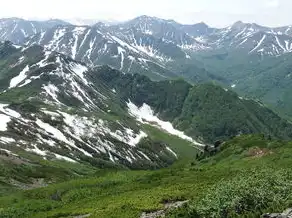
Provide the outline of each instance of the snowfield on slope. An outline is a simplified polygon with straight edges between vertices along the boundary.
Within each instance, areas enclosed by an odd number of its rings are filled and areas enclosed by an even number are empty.
[[[139,122],[143,123],[147,122],[148,124],[149,122],[154,123],[159,127],[168,133],[179,137],[192,143],[195,145],[204,147],[202,146],[206,146],[194,140],[190,137],[184,134],[185,133],[174,128],[172,124],[169,122],[164,121],[160,120],[157,116],[154,115],[154,112],[150,106],[144,103],[140,108],[138,107],[130,101],[127,103],[129,114],[136,118]]]

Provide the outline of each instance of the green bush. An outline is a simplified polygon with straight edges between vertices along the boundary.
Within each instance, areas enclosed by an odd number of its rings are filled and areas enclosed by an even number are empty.
[[[234,217],[252,212],[253,216],[256,212],[261,212],[268,208],[276,208],[280,206],[284,209],[289,206],[287,202],[292,199],[292,187],[291,172],[286,170],[275,171],[274,169],[267,168],[269,169],[259,170],[256,169],[252,170],[244,171],[234,178],[227,181],[226,180],[222,180],[208,190],[206,196],[201,200],[190,204],[190,210],[186,213],[190,215],[187,217],[197,217],[195,216],[204,217]]]

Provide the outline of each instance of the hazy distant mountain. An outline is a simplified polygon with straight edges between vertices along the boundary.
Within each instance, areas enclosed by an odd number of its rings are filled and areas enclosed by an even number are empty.
[[[138,73],[146,75],[155,80],[182,77],[189,81],[197,83],[209,81],[216,81],[227,86],[232,86],[243,93],[248,93],[282,109],[287,95],[280,97],[283,93],[288,93],[288,88],[281,92],[283,85],[289,83],[285,77],[288,65],[287,61],[292,50],[292,26],[272,28],[250,23],[237,22],[227,28],[213,28],[202,22],[194,25],[184,25],[175,21],[146,16],[141,16],[128,21],[113,25],[98,22],[91,26],[81,26],[71,25],[60,21],[38,22],[39,29],[32,29],[36,24],[19,19],[31,32],[25,32],[19,25],[15,25],[15,19],[7,19],[4,26],[4,32],[2,40],[9,39],[15,42],[25,41],[26,45],[30,46],[38,44],[45,47],[49,51],[56,51],[69,56],[90,66],[108,65],[125,73]],[[258,90],[256,85],[257,81],[264,87],[260,92],[253,90]],[[274,61],[281,64],[276,67],[269,65]],[[283,77],[276,77],[275,71],[283,73]],[[278,78],[277,85],[272,85],[271,81]],[[245,78],[254,78],[252,83]],[[274,58],[281,59],[277,62]],[[269,80],[262,78],[270,78]]]
[[[0,19],[0,39],[1,41],[8,40],[14,42],[12,43],[20,44],[24,42],[25,38],[37,33],[48,30],[49,29],[55,26],[62,25],[66,25],[70,24],[66,22],[61,20],[55,19],[44,21],[30,21],[18,18],[3,18],[5,19]]]

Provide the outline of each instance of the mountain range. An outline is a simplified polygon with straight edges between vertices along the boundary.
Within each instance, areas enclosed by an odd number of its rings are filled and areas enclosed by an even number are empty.
[[[192,83],[198,83],[214,81],[226,87],[231,87],[241,95],[254,98],[263,102],[278,112],[288,117],[292,116],[290,109],[289,89],[290,83],[288,66],[291,53],[291,43],[292,31],[291,26],[272,28],[262,26],[252,23],[237,22],[228,27],[219,29],[210,27],[204,23],[189,25],[180,24],[172,20],[166,20],[154,17],[141,16],[129,21],[112,25],[105,24],[100,22],[91,26],[76,26],[57,20],[38,22],[27,21],[13,18],[2,20],[2,36],[0,40],[10,40],[14,43],[27,46],[36,45],[41,45],[47,50],[52,50],[67,55],[92,67],[100,65],[108,65],[125,73],[138,73],[149,77],[155,80],[162,80],[170,78],[183,78]],[[277,77],[274,71],[281,72]],[[41,26],[37,30],[32,26]]]
[[[9,40],[16,44],[23,44],[28,45],[39,44],[47,49],[59,52],[92,66],[107,64],[126,73],[133,73],[138,72],[157,80],[176,77],[183,77],[195,82],[215,80],[229,85],[231,79],[215,75],[205,62],[198,57],[205,53],[210,59],[216,54],[219,59],[226,59],[228,55],[239,56],[244,59],[252,58],[260,62],[270,57],[280,57],[291,52],[291,43],[292,31],[291,26],[272,28],[262,26],[252,23],[237,22],[229,27],[220,29],[210,27],[204,23],[189,25],[180,24],[172,20],[166,20],[154,17],[141,16],[132,20],[117,24],[109,25],[100,22],[91,26],[75,26],[60,20],[38,21],[28,21],[16,18],[2,19],[0,27],[0,40]]]
[[[241,98],[233,92],[213,84],[198,85],[194,86],[182,80],[151,81],[148,77],[137,74],[126,74],[106,66],[90,67],[58,52],[50,51],[38,45],[33,45],[25,47],[18,47],[9,42],[5,42],[0,45],[1,72],[0,76],[1,126],[0,139],[3,151],[8,151],[17,156],[19,152],[31,152],[47,159],[61,159],[73,162],[86,162],[97,164],[103,161],[133,168],[161,167],[173,162],[179,155],[167,143],[156,139],[151,136],[144,125],[152,125],[157,132],[162,131],[178,137],[187,142],[193,148],[193,152],[202,151],[205,144],[212,143],[217,140],[225,140],[238,134],[261,133],[277,138],[288,139],[292,138],[292,125],[259,103]]]
[[[100,23],[89,26],[77,26],[60,20],[38,21],[28,21],[16,18],[9,18],[0,20],[0,120],[0,155],[7,166],[15,166],[11,172],[18,170],[18,163],[25,163],[32,167],[19,172],[20,179],[3,173],[1,182],[9,185],[21,180],[36,169],[35,166],[53,170],[51,163],[59,160],[91,167],[122,169],[155,169],[168,166],[183,157],[193,157],[200,154],[208,147],[242,134],[262,134],[267,137],[289,141],[292,137],[292,125],[288,120],[292,114],[290,110],[290,68],[292,31],[290,27],[269,28],[253,24],[238,22],[229,27],[220,29],[210,27],[203,23],[188,25],[153,17],[142,16],[126,22],[112,25]]]

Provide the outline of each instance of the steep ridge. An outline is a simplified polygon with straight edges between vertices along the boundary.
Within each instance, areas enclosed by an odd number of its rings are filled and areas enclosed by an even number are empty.
[[[173,23],[168,23],[164,29],[164,20],[151,24],[147,23],[146,27],[142,27],[143,20],[150,20],[145,16],[142,20],[138,19],[136,24],[131,22],[113,26],[109,26],[99,23],[91,27],[85,26],[62,26],[56,27],[44,32],[34,35],[27,39],[26,46],[38,44],[43,46],[48,50],[56,51],[72,57],[72,58],[83,62],[91,66],[108,65],[125,73],[139,73],[147,76],[155,80],[161,80],[171,78],[183,77],[195,82],[201,82],[213,80],[224,81],[220,76],[215,76],[204,69],[204,65],[191,58],[192,53],[196,50],[201,48],[196,48],[204,45],[198,42],[178,29],[178,33],[171,32],[171,36],[177,34],[183,38],[187,35],[187,39],[180,41],[175,37],[170,37],[170,32],[176,29]],[[151,17],[151,21],[158,19]],[[157,32],[150,35],[150,31]],[[148,24],[150,29],[145,30]]]
[[[146,74],[157,79],[162,79],[168,77],[173,77],[176,75],[169,70],[168,70],[165,65],[167,61],[165,57],[157,55],[152,51],[152,53],[143,50],[141,46],[130,44],[117,36],[119,34],[113,34],[103,26],[94,25],[94,27],[82,26],[84,27],[76,26],[61,26],[53,28],[47,31],[36,34],[29,38],[26,44],[28,46],[36,44],[42,45],[48,50],[56,51],[70,56],[74,59],[87,63],[89,65],[93,66],[106,64],[127,73],[139,72],[142,74]]]
[[[160,39],[164,42],[168,42],[178,46],[184,49],[200,50],[205,48],[203,44],[197,41],[191,36],[179,28],[180,24],[179,24],[172,20],[166,20],[154,17],[145,16],[141,16],[132,20],[116,26],[116,27],[124,29],[133,29],[141,33],[154,36],[156,38]]]
[[[291,52],[291,34],[292,30],[291,26],[273,28],[261,26],[253,23],[244,23],[240,21],[226,28],[217,29],[210,27],[204,23],[200,23],[192,25],[184,25],[171,20],[166,20],[154,17],[146,16],[141,16],[132,20],[122,23],[114,25],[108,25],[101,23],[95,25],[93,30],[69,28],[69,24],[63,21],[55,20],[40,22],[27,21],[16,18],[2,19],[2,36],[0,40],[11,40],[16,43],[22,43],[26,37],[38,34],[37,37],[32,37],[28,42],[29,44],[36,43],[47,46],[72,57],[80,59],[78,51],[73,50],[83,44],[87,49],[79,52],[83,57],[87,50],[93,47],[97,49],[94,41],[95,37],[90,37],[95,31],[107,37],[101,37],[114,42],[118,39],[118,43],[122,44],[121,48],[125,50],[124,46],[136,53],[142,53],[153,58],[156,62],[163,65],[169,62],[184,59],[190,59],[193,52],[223,49],[234,50],[243,50],[246,55],[253,54],[257,54],[261,56],[276,56]],[[72,43],[70,52],[58,47],[55,43],[59,42],[64,34],[71,37],[65,39]],[[87,61],[96,65],[97,54],[91,55],[87,54]],[[96,35],[97,40],[100,44],[99,50],[104,53],[106,49],[104,43],[100,43],[101,36]],[[48,34],[46,31],[59,25],[67,25],[67,29],[55,29],[55,33],[51,29]],[[80,36],[88,37],[88,42]],[[120,49],[117,56],[124,52]],[[45,40],[40,40],[45,33]],[[120,64],[119,68],[115,67],[118,69],[123,68]],[[121,57],[119,63],[121,63],[123,58]],[[39,32],[43,33],[39,36]],[[114,51],[115,55],[118,52]],[[108,60],[109,64],[112,61]],[[66,34],[68,30],[70,33]]]
[[[152,168],[165,166],[177,159],[178,155],[171,150],[165,143],[151,140],[138,122],[133,119],[119,107],[119,102],[116,98],[113,90],[109,89],[98,82],[92,83],[85,72],[91,70],[81,63],[75,61],[68,57],[58,53],[45,51],[41,46],[32,46],[24,48],[19,48],[8,42],[0,45],[1,57],[1,77],[0,112],[1,118],[0,143],[1,149],[15,155],[24,152],[34,153],[48,160],[60,159],[71,162],[87,162],[98,166],[102,164],[122,165],[132,168]]]
[[[291,27],[287,27],[271,28],[258,25],[254,23],[244,23],[240,21],[229,27],[217,30],[205,35],[202,35],[201,40],[205,42],[210,45],[213,49],[219,49],[223,48],[227,50],[238,50],[245,51],[246,55],[252,54],[256,54],[262,56],[276,56],[292,52],[292,37],[290,31]]]
[[[236,84],[241,77],[246,77],[245,73],[236,73],[240,71],[250,70],[250,65],[257,67],[261,66],[262,61],[268,61],[272,58],[282,57],[291,53],[291,27],[270,28],[251,23],[237,22],[230,27],[219,29],[212,28],[203,23],[192,25],[184,25],[171,20],[165,20],[158,18],[146,16],[142,16],[127,22],[110,26],[102,23],[98,23],[92,27],[84,26],[72,26],[55,27],[32,36],[26,41],[27,45],[39,44],[50,50],[62,53],[91,66],[108,65],[125,73],[139,73],[148,76],[152,79],[159,80],[181,77],[195,83],[214,81],[230,86]]]
[[[126,104],[129,108],[134,103],[138,109],[145,112],[150,108],[160,117],[165,120],[169,120],[173,122],[174,126],[197,140],[211,143],[217,140],[223,140],[240,134],[259,133],[263,133],[277,138],[288,139],[292,137],[292,125],[258,102],[242,98],[230,90],[224,89],[218,86],[211,84],[205,84],[193,86],[182,80],[170,81],[153,82],[146,77],[137,75],[125,75],[113,70],[109,70],[106,66],[95,70],[93,74],[93,80],[97,80],[104,81],[110,88],[114,88],[124,100],[130,99],[130,103]]]

